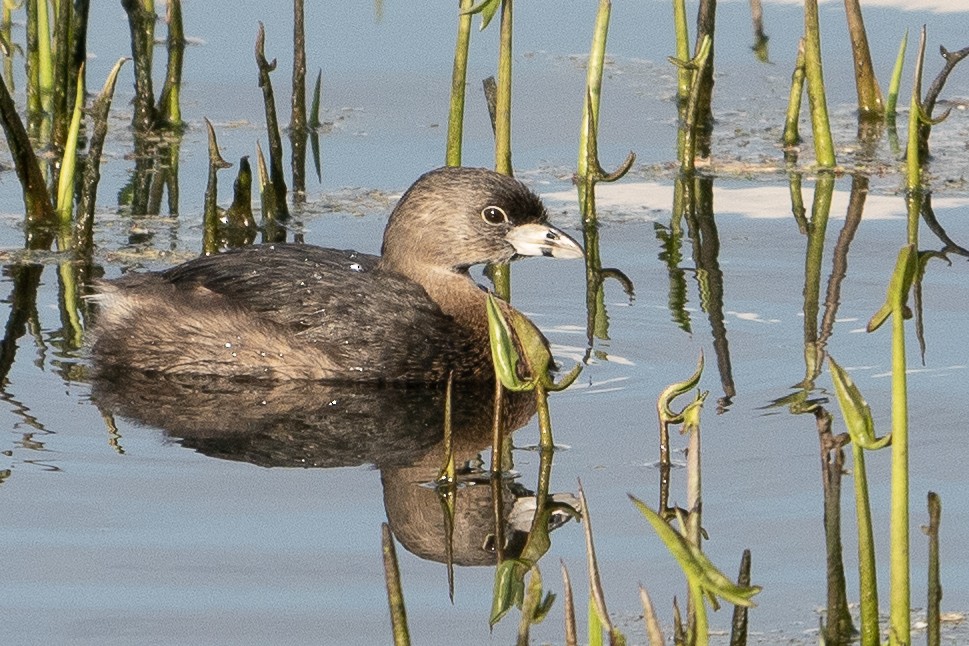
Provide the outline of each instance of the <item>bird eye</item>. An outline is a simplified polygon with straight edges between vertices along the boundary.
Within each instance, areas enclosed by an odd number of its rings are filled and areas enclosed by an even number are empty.
[[[481,214],[483,219],[488,223],[494,225],[501,224],[508,221],[505,211],[499,207],[495,206],[488,206],[482,210]]]

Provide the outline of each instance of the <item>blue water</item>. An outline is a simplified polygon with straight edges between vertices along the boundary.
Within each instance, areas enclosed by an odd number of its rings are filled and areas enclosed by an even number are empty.
[[[777,147],[802,14],[797,6],[765,5],[772,64],[753,60],[747,2],[720,3],[717,50],[715,194],[727,335],[737,396],[720,415],[715,401],[723,395],[708,319],[692,270],[690,240],[683,241],[691,334],[677,327],[667,306],[670,280],[653,224],[669,224],[676,135],[668,3],[615,3],[599,143],[603,164],[611,167],[635,149],[640,163],[621,185],[601,189],[602,264],[621,268],[637,286],[632,305],[615,282],[606,283],[609,339],[595,342],[599,354],[571,390],[551,397],[556,443],[552,490],[574,492],[580,478],[589,501],[609,608],[632,643],[644,643],[637,587],[646,584],[667,626],[672,597],[686,594],[676,565],[625,496],[630,491],[655,506],[658,482],[655,398],[668,383],[688,377],[702,348],[708,361],[701,387],[711,391],[703,418],[705,550],[730,574],[745,547],[753,551],[753,579],[764,587],[750,623],[766,643],[816,642],[817,610],[826,600],[818,442],[813,417],[767,406],[804,378],[803,298],[805,237],[798,232]],[[271,468],[205,455],[152,427],[118,416],[115,433],[91,401],[89,385],[72,370],[87,361],[82,353],[61,350],[57,266],[51,261],[42,272],[35,316],[22,337],[0,403],[0,505],[0,636],[16,644],[386,643],[391,639],[378,532],[400,492],[367,463],[326,469]],[[442,163],[456,3],[384,3],[380,20],[367,2],[307,6],[309,78],[323,68],[325,117],[335,125],[322,139],[323,182],[308,180],[308,202],[295,210],[296,227],[308,242],[375,253],[393,200],[417,175]],[[183,111],[189,126],[182,145],[180,217],[130,218],[114,199],[129,174],[131,68],[120,81],[99,202],[98,257],[109,277],[132,265],[160,267],[199,253],[206,156],[203,116],[215,123],[224,158],[234,161],[266,143],[252,51],[258,19],[267,25],[267,56],[280,58],[273,80],[283,123],[288,121],[290,9],[260,2],[185,1],[185,31],[199,42],[187,51]],[[969,362],[966,323],[969,283],[965,259],[953,255],[953,265],[931,261],[923,289],[927,350],[924,368],[909,326],[912,445],[913,606],[924,606],[924,495],[931,488],[943,499],[942,552],[946,611],[969,608],[969,561],[961,549],[969,528],[964,442]],[[527,2],[516,5],[514,156],[517,173],[547,199],[553,220],[580,236],[571,178],[594,3]],[[888,330],[865,335],[864,324],[881,303],[904,231],[899,162],[884,142],[874,154],[868,207],[852,247],[830,351],[852,374],[873,409],[879,434],[889,429],[890,361]],[[517,616],[488,629],[493,567],[457,568],[454,604],[448,598],[446,567],[397,546],[410,626],[415,643],[511,643]],[[585,352],[585,284],[582,264],[542,260],[516,264],[513,301],[546,332],[566,366]],[[965,110],[958,110],[933,132],[935,213],[952,240],[969,245]],[[929,25],[929,74],[938,70],[937,46],[961,47],[967,13],[865,8],[879,78],[887,78],[902,29]],[[854,92],[839,2],[822,5],[828,92],[841,161],[857,159],[851,110]],[[492,136],[477,84],[493,71],[495,30],[473,35],[465,163],[490,166]],[[102,3],[92,9],[90,84],[96,86],[129,43],[122,9]],[[586,600],[583,531],[574,522],[556,531],[542,567],[546,587],[559,593],[558,559],[570,568],[582,625]],[[7,252],[22,248],[20,189],[12,172],[0,172],[0,243]],[[868,456],[877,546],[887,566],[888,453]],[[838,180],[821,273],[822,300],[850,186],[847,175]],[[842,496],[849,599],[857,600],[850,476]],[[548,619],[533,631],[537,643],[562,643],[561,595]],[[513,457],[524,487],[535,488],[538,454],[518,449]],[[953,73],[944,97],[966,101],[967,67]],[[840,420],[826,373],[816,383],[840,433]],[[537,443],[535,421],[514,437],[518,447]],[[675,470],[672,499],[685,503],[683,471]],[[221,173],[220,204],[229,201],[232,173]],[[128,243],[132,227],[153,234],[145,244]],[[941,247],[923,226],[923,248]],[[0,282],[0,294],[13,287],[9,271]],[[721,611],[712,622],[723,629],[729,618]],[[803,180],[808,207],[814,179]]]

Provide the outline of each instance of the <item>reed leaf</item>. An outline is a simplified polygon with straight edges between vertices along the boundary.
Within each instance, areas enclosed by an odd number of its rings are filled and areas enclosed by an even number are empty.
[[[645,587],[640,585],[639,590],[640,598],[644,613],[644,620],[646,628],[646,632],[649,639],[649,646],[664,646],[666,641],[651,599]]]
[[[548,391],[559,391],[568,388],[575,380],[581,371],[582,365],[578,364],[558,382],[554,382],[549,373],[549,368],[552,364],[552,357],[541,333],[528,318],[510,307],[503,307],[495,295],[489,294],[487,305],[490,347],[497,377],[505,388],[518,392],[535,389],[538,384]]]
[[[568,569],[564,562],[560,562],[563,581],[563,595],[565,638],[565,646],[578,646],[578,641],[572,585]]]
[[[486,29],[502,4],[502,0],[483,0],[478,4],[462,10],[462,14],[472,15],[477,14],[481,14],[481,20],[480,31]]]
[[[583,515],[584,532],[586,541],[586,549],[588,573],[590,588],[590,618],[589,629],[590,643],[594,643],[593,636],[601,640],[601,634],[603,629],[608,633],[611,646],[621,646],[626,643],[625,636],[613,625],[607,609],[594,543],[589,508],[581,482],[579,482],[578,492]]]
[[[287,188],[282,168],[282,162],[283,152],[275,105],[274,94],[270,74],[277,68],[276,58],[269,62],[265,56],[265,31],[264,26],[260,21],[255,47],[255,55],[259,76],[259,85],[262,90],[263,94],[267,133],[269,145],[269,176],[273,189],[272,194],[274,213],[275,217],[280,220],[284,220],[290,216],[286,199]]]
[[[498,564],[496,569],[489,625],[494,626],[509,612],[512,607],[522,605],[525,593],[524,576],[532,565],[521,559],[506,559]]]
[[[503,386],[509,390],[518,392],[530,389],[532,384],[520,378],[518,369],[519,357],[510,325],[502,313],[494,296],[489,294],[487,309],[489,325],[489,336],[493,362],[496,374]]]
[[[866,328],[869,333],[874,332],[896,311],[905,318],[909,318],[911,314],[906,304],[907,298],[915,279],[919,267],[918,254],[914,246],[910,244],[902,247],[899,252],[894,270],[889,284],[885,303],[871,318]]]
[[[709,592],[733,604],[754,607],[752,597],[762,590],[761,586],[744,586],[737,584],[715,567],[706,555],[696,546],[692,544],[679,532],[674,529],[658,514],[633,495],[629,495],[630,499],[647,520],[677,561],[687,577],[688,581],[696,583],[705,593]]]
[[[311,102],[311,106],[308,124],[311,129],[316,129],[323,125],[320,119],[321,105],[322,75],[322,70],[318,70],[318,74],[316,78]]]
[[[45,180],[29,137],[4,80],[0,77],[0,119],[14,163],[16,172],[21,184],[27,222],[28,226],[51,225],[56,221],[56,213],[47,190]]]
[[[123,56],[113,66],[102,89],[91,107],[92,129],[78,203],[74,246],[90,250],[93,244],[93,223],[98,184],[100,180],[100,162],[108,127],[108,118],[119,73],[124,63],[129,59]]]
[[[896,109],[899,91],[904,65],[905,52],[906,52],[909,33],[907,29],[901,40],[898,52],[890,80],[886,105],[886,120],[890,121],[894,121],[897,113]]]
[[[394,642],[395,646],[409,646],[410,640],[403,594],[397,557],[392,533],[387,523],[381,523],[381,539],[385,576]]]
[[[517,646],[528,646],[530,626],[542,622],[547,615],[556,597],[552,592],[546,593],[543,598],[542,578],[538,566],[533,566],[529,572],[529,580],[526,586],[518,632]]]
[[[699,356],[696,370],[689,378],[683,381],[671,384],[664,389],[660,395],[657,402],[657,410],[661,423],[672,424],[681,424],[684,420],[684,411],[677,413],[673,412],[671,406],[673,400],[678,397],[688,392],[697,386],[702,375],[704,364],[704,356],[702,350]]]
[[[877,439],[874,432],[874,424],[870,408],[858,388],[849,375],[830,355],[828,361],[829,369],[847,429],[853,442],[868,450],[878,450],[888,445],[892,439],[890,434]]]
[[[78,139],[83,112],[84,94],[84,88],[81,80],[83,73],[83,65],[79,71],[76,92],[71,121],[69,126],[59,175],[56,208],[60,224],[65,227],[69,226],[72,217],[75,183],[75,171],[77,159],[77,149]]]
[[[909,126],[906,154],[906,189],[911,194],[915,191],[921,189],[921,178],[922,166],[920,156],[921,149],[919,145],[919,131],[921,118],[921,91],[926,35],[925,26],[921,30],[915,65],[913,85],[910,102]]]

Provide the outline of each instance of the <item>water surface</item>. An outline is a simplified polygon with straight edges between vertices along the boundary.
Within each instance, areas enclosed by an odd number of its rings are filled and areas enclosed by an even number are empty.
[[[168,409],[136,410],[107,424],[83,375],[86,357],[64,342],[55,256],[40,268],[35,312],[19,339],[0,405],[0,551],[4,556],[0,630],[11,643],[118,644],[141,643],[387,643],[390,633],[380,556],[379,525],[427,505],[415,483],[437,462],[431,420],[401,437],[372,425],[373,402],[348,392],[215,392],[231,414],[210,418],[207,404],[172,387],[164,394],[196,423],[173,434],[143,420]],[[722,306],[734,396],[725,401],[724,365],[717,361],[708,295],[698,289],[689,238],[683,242],[686,306],[670,310],[670,274],[656,229],[670,224],[676,130],[667,3],[615,3],[599,150],[606,166],[635,149],[640,161],[624,182],[600,190],[602,263],[623,270],[637,287],[632,304],[617,283],[607,282],[608,338],[595,339],[593,358],[574,387],[551,398],[556,443],[552,490],[573,493],[580,478],[590,503],[609,608],[634,643],[644,643],[637,589],[644,582],[667,621],[671,598],[685,594],[678,568],[625,496],[630,492],[655,505],[658,484],[655,398],[668,383],[688,377],[702,348],[708,361],[701,387],[712,391],[703,417],[706,552],[729,573],[746,547],[753,551],[753,579],[764,587],[750,625],[765,643],[816,642],[817,610],[826,600],[819,448],[814,418],[771,405],[805,377],[805,238],[793,216],[779,138],[801,18],[798,6],[766,4],[771,64],[753,59],[747,3],[720,4],[713,194]],[[307,203],[295,209],[295,228],[308,242],[375,253],[392,200],[421,172],[441,164],[454,25],[452,2],[416,6],[384,2],[379,21],[367,3],[307,7],[310,71],[323,68],[326,117],[334,126],[323,138],[323,181],[310,180]],[[199,253],[205,174],[204,116],[214,121],[226,159],[249,155],[265,133],[252,51],[257,19],[267,23],[267,54],[281,61],[273,80],[281,111],[288,93],[290,12],[255,2],[196,2],[185,2],[185,30],[198,41],[187,53],[179,216],[130,216],[115,198],[130,173],[130,75],[119,84],[98,218],[98,257],[108,277],[132,266],[161,267]],[[942,551],[945,611],[969,609],[969,562],[962,547],[969,528],[964,444],[969,360],[966,319],[969,287],[965,258],[952,256],[953,263],[930,262],[923,289],[927,349],[923,367],[913,337],[909,339],[913,480],[913,607],[924,605],[923,495],[931,488],[943,499]],[[852,374],[872,406],[880,434],[889,428],[890,356],[887,331],[866,335],[864,325],[880,305],[905,229],[900,162],[885,139],[866,151],[854,141],[853,87],[839,3],[822,4],[827,88],[842,164],[872,169],[865,213],[852,242],[828,351]],[[593,5],[532,2],[518,5],[514,139],[516,173],[546,197],[554,222],[581,233],[571,184]],[[448,599],[447,569],[415,541],[398,549],[411,633],[419,643],[512,642],[517,619],[508,618],[488,633],[493,567],[458,567],[453,605]],[[565,366],[587,354],[585,282],[582,264],[532,260],[515,265],[513,301],[547,333]],[[902,29],[929,25],[929,74],[938,70],[937,45],[964,46],[965,6],[883,2],[865,9],[879,78],[887,78]],[[958,109],[933,134],[933,201],[937,218],[954,242],[969,245],[966,110]],[[491,165],[491,133],[476,84],[493,71],[494,30],[474,35],[465,163]],[[96,86],[128,43],[121,8],[99,4],[92,14],[90,81]],[[582,529],[573,522],[557,530],[543,569],[546,586],[558,593],[557,559],[571,567],[579,606],[585,606]],[[0,244],[10,253],[22,248],[22,204],[12,171],[0,175]],[[878,550],[887,550],[888,454],[869,456]],[[842,174],[836,183],[820,278],[823,298],[853,179]],[[344,403],[346,443],[306,442],[327,398]],[[844,535],[849,599],[857,599],[849,478],[844,481]],[[513,453],[521,487],[535,489],[538,454],[523,447]],[[272,413],[303,423],[241,443],[232,429],[271,428]],[[562,643],[561,604],[534,632],[536,641]],[[967,68],[954,73],[944,96],[965,105]],[[828,378],[821,374],[809,395],[823,400],[840,425]],[[489,443],[470,422],[461,449],[468,458]],[[517,447],[533,446],[539,437],[533,420],[513,437]],[[11,295],[24,270],[16,265],[6,268],[0,290]],[[228,204],[232,175],[222,173],[220,203]],[[675,471],[673,501],[686,497],[681,471]],[[808,208],[816,182],[809,174],[802,182]],[[942,248],[923,226],[923,248]],[[263,414],[262,401],[293,407]],[[728,626],[722,611],[713,625]]]

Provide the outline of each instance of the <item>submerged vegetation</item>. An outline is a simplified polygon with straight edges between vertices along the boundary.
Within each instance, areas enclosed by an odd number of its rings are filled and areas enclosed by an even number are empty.
[[[886,346],[892,357],[890,430],[878,437],[870,408],[849,373],[827,354],[851,241],[861,219],[869,182],[862,172],[853,176],[851,197],[825,295],[821,289],[822,263],[836,174],[847,170],[838,162],[826,99],[817,0],[804,0],[804,33],[794,68],[781,142],[794,219],[804,239],[804,379],[771,405],[814,418],[821,451],[828,600],[820,633],[824,644],[848,644],[858,635],[863,646],[912,644],[912,606],[910,515],[908,353],[912,329],[924,355],[921,290],[929,261],[969,253],[946,235],[931,211],[931,180],[926,177],[931,129],[949,114],[932,116],[948,76],[969,50],[940,50],[946,63],[927,92],[922,92],[926,36],[923,30],[913,66],[904,160],[897,169],[904,182],[907,214],[884,306],[871,316],[869,333],[890,322]],[[115,64],[99,94],[88,103],[85,73],[88,2],[28,0],[20,8],[4,2],[0,38],[5,63],[0,83],[0,118],[23,195],[27,251],[59,250],[60,310],[69,349],[82,347],[88,280],[97,275],[95,234],[99,212],[97,190],[112,101],[124,58]],[[627,638],[608,612],[593,539],[590,508],[580,484],[577,498],[566,501],[549,491],[555,445],[549,396],[577,380],[583,363],[556,380],[547,370],[552,353],[531,321],[502,309],[498,299],[512,296],[508,266],[488,268],[496,290],[488,303],[491,350],[497,377],[491,412],[491,465],[481,477],[493,491],[491,546],[495,557],[490,626],[519,609],[518,644],[529,644],[531,627],[553,615],[556,598],[544,576],[553,528],[572,518],[584,524],[588,575],[588,644],[624,644]],[[691,333],[696,312],[688,309],[684,257],[691,255],[703,313],[708,316],[722,395],[716,412],[728,410],[736,394],[724,316],[724,284],[709,162],[713,157],[716,2],[700,2],[695,40],[690,46],[686,2],[676,0],[670,18],[676,41],[670,60],[676,75],[675,113],[678,125],[673,201],[668,222],[654,225],[669,276],[668,309],[680,328]],[[725,575],[703,551],[700,414],[709,393],[697,390],[705,368],[702,355],[693,377],[667,388],[658,399],[658,504],[655,511],[631,490],[631,502],[685,573],[686,596],[673,599],[672,642],[688,646],[709,644],[709,610],[725,602],[735,606],[731,644],[746,644],[747,613],[770,578],[751,574],[752,554],[745,552],[737,582]],[[232,165],[221,156],[216,128],[206,119],[209,172],[202,206],[203,254],[252,243],[286,241],[294,207],[306,200],[306,142],[310,142],[316,173],[320,178],[321,72],[317,75],[308,115],[303,0],[294,0],[289,192],[272,78],[277,62],[266,58],[267,34],[260,22],[255,40],[255,73],[264,103],[268,163],[258,141],[254,148],[260,223],[253,214],[253,174],[248,155],[240,156],[230,207],[219,206],[218,172]],[[178,174],[181,139],[186,128],[180,96],[186,42],[179,0],[166,2],[166,80],[156,100],[152,84],[156,10],[153,0],[122,0],[130,31],[134,90],[132,116],[135,168],[119,199],[132,217],[159,213],[167,190],[169,216],[179,215]],[[633,152],[610,173],[599,161],[601,112],[611,1],[598,1],[584,87],[576,87],[579,149],[574,177],[586,255],[586,364],[606,356],[602,347],[610,336],[605,283],[611,277],[631,300],[634,284],[621,270],[603,266],[596,202],[597,184],[621,180],[636,164]],[[471,39],[488,37],[497,40],[496,78],[490,79],[495,170],[512,175],[513,0],[460,0],[450,93],[444,162],[461,165]],[[885,100],[877,80],[858,1],[845,2],[856,83],[860,140],[897,135],[897,99],[906,59],[906,33]],[[539,428],[538,475],[528,529],[513,548],[506,536],[509,511],[502,502],[503,486],[515,478],[508,397],[533,397]],[[454,590],[454,532],[456,499],[463,494],[451,434],[451,383],[444,401],[444,438],[434,490],[440,501],[451,598]],[[857,529],[858,629],[849,606],[841,532],[841,486],[849,444]],[[405,605],[406,587],[396,555],[394,527],[382,525],[382,545],[394,643],[410,644]],[[941,583],[939,544],[941,501],[929,491],[930,578],[927,593],[929,643],[939,643]],[[35,307],[39,268],[25,264],[14,271],[14,292],[4,347],[12,349],[28,328],[24,313]],[[866,453],[891,450],[891,522],[886,530],[873,523]],[[671,427],[687,435],[685,507],[670,504],[673,473]],[[25,23],[23,106],[16,103],[12,11],[19,11]],[[579,643],[572,578],[563,562],[562,629],[567,644]],[[646,633],[652,645],[667,643],[654,600],[668,591],[640,589]],[[880,616],[876,538],[888,536],[889,619]],[[847,432],[840,434],[818,391],[826,362]],[[753,11],[756,56],[767,61],[767,38],[758,2]],[[940,250],[926,248],[920,237],[922,221],[943,242]],[[813,174],[813,200],[808,214],[802,193],[804,178]],[[802,98],[806,91],[811,134],[800,133]],[[810,136],[814,160],[800,160],[800,143]],[[0,375],[6,375],[14,358],[8,349],[0,357]],[[695,391],[692,401],[676,412],[671,401]],[[481,33],[471,33],[476,15]]]

